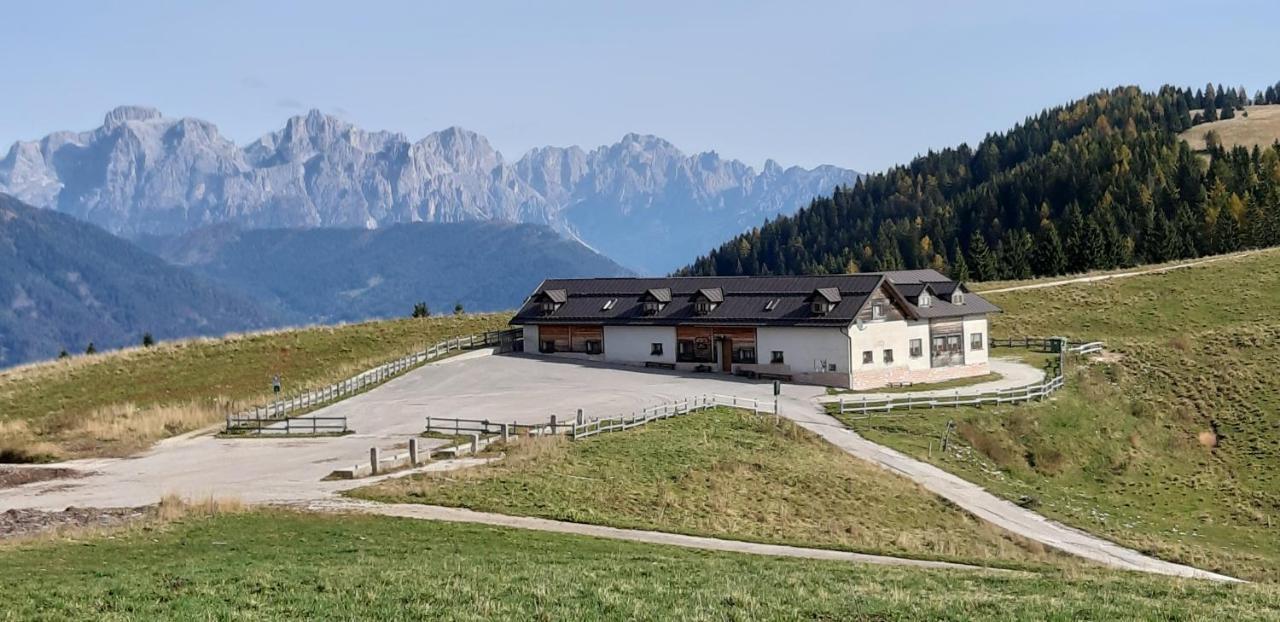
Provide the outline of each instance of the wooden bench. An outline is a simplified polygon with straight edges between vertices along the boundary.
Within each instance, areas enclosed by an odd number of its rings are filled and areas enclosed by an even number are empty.
[[[694,370],[695,372],[708,373],[712,372],[713,368],[709,365],[697,365]]]
[[[647,368],[657,368],[671,370],[675,370],[677,366],[673,363],[668,363],[651,361],[647,361],[644,366]]]
[[[793,379],[792,375],[780,373],[758,372],[755,376],[760,379],[771,380],[777,380],[787,382],[791,382]]]

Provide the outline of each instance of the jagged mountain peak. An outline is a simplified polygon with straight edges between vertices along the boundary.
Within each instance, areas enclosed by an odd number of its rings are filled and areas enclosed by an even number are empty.
[[[157,108],[134,105],[123,105],[110,110],[104,117],[103,126],[109,129],[130,121],[147,121],[160,120],[164,118],[161,112]]]
[[[286,120],[282,127],[241,148],[220,135],[215,124],[193,118],[169,119],[152,107],[123,106],[106,113],[103,127],[83,133],[58,132],[37,141],[16,143],[0,161],[0,192],[9,192],[33,204],[57,208],[124,235],[175,234],[216,223],[232,223],[247,229],[270,227],[340,227],[373,228],[403,222],[510,221],[546,224],[644,272],[663,272],[741,230],[805,204],[811,198],[857,178],[855,172],[833,167],[784,169],[770,160],[762,173],[712,150],[688,155],[668,141],[652,134],[628,132],[617,142],[587,151],[578,146],[534,148],[511,163],[480,133],[453,125],[411,142],[399,133],[365,130],[344,119],[314,109]]]

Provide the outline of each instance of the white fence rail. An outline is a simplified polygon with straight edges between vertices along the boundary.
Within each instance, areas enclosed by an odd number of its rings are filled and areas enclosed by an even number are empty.
[[[1061,374],[1044,381],[1013,388],[975,394],[964,395],[957,391],[952,395],[941,395],[929,397],[920,397],[909,394],[899,397],[877,398],[872,399],[864,398],[859,399],[842,396],[837,403],[840,414],[853,415],[853,419],[868,418],[879,414],[889,414],[896,410],[910,410],[970,406],[980,406],[986,404],[1012,404],[1043,399],[1064,386],[1065,380]]]
[[[235,432],[241,429],[261,428],[268,422],[287,419],[293,413],[309,410],[319,405],[335,402],[360,392],[369,387],[382,383],[420,365],[456,351],[504,345],[518,338],[519,330],[493,331],[445,340],[413,353],[360,373],[352,377],[318,389],[297,393],[251,409],[242,413],[229,415],[226,420],[226,432]]]

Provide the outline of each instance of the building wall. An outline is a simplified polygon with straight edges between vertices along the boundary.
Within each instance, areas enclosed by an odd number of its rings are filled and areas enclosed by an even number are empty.
[[[849,334],[842,328],[790,327],[759,327],[757,331],[757,355],[760,365],[770,364],[772,350],[784,352],[784,364],[796,381],[839,386],[848,386],[850,366]],[[818,361],[836,365],[835,372],[818,370]]]
[[[666,326],[605,326],[604,331],[604,360],[624,364],[643,364],[647,362],[676,363],[676,332],[674,327]],[[663,354],[659,356],[651,356],[651,347],[653,343],[663,343]]]
[[[989,359],[990,335],[988,331],[988,322],[985,314],[975,316],[965,316],[964,325],[966,356],[966,367],[976,365],[986,365]],[[981,350],[972,350],[970,345],[973,333],[982,333],[983,346]]]

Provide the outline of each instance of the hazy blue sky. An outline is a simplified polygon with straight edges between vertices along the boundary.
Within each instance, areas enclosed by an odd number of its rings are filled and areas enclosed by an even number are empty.
[[[1201,86],[1208,80],[1255,88],[1280,80],[1280,3],[1237,1],[1215,8],[1211,2],[837,2],[787,3],[705,2],[362,2],[12,2],[3,8],[3,94],[0,98],[0,143],[39,137],[53,130],[95,128],[106,110],[124,102],[156,106],[169,115],[204,117],[240,144],[281,126],[286,118],[313,106],[371,129],[399,130],[412,138],[455,124],[481,132],[511,160],[531,146],[547,144],[597,146],[631,131],[661,135],[687,151],[714,150],[757,166],[769,156],[786,165],[831,163],[866,171],[905,161],[924,150],[977,139],[1031,114],[1107,85],[1176,83]]]

